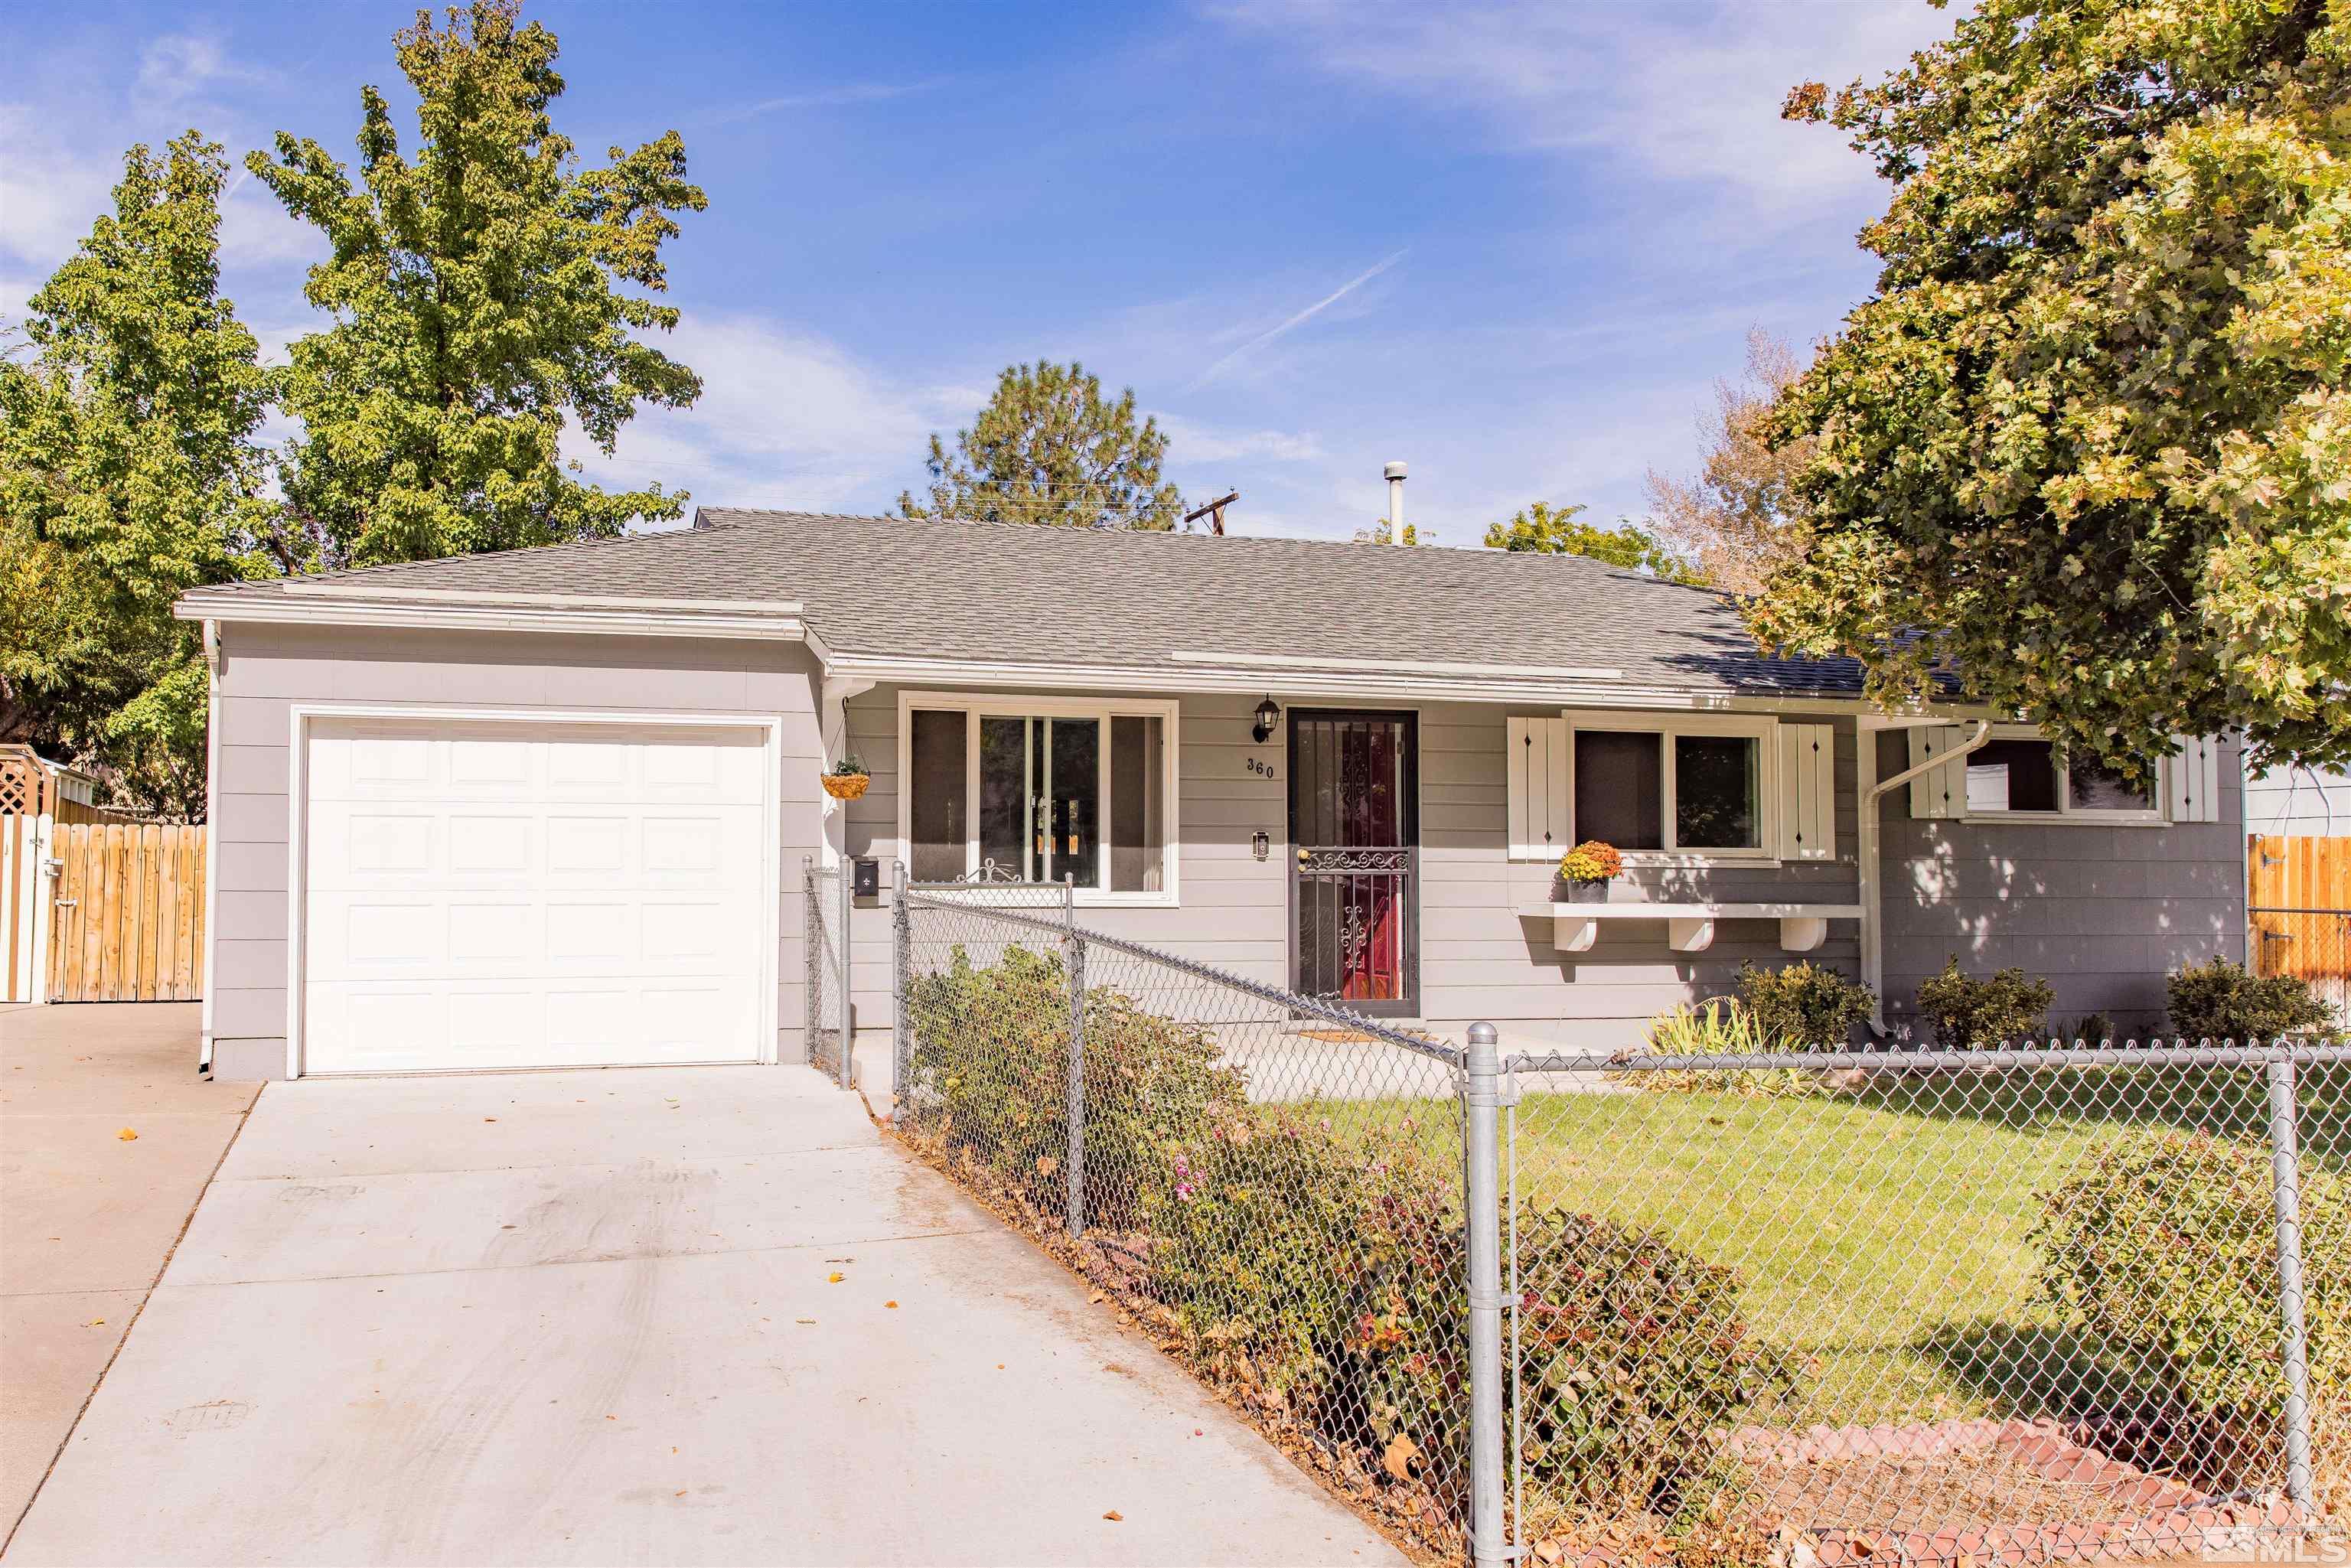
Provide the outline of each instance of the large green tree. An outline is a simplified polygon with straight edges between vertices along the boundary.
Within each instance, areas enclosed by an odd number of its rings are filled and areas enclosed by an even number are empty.
[[[172,600],[189,587],[272,572],[285,549],[256,435],[267,406],[267,381],[254,338],[218,292],[218,202],[227,167],[221,148],[190,131],[156,153],[142,144],[129,151],[110,215],[100,217],[76,253],[28,302],[21,345],[0,363],[0,733],[96,767],[128,801],[175,815],[202,812],[206,683],[195,630],[171,619]]]
[[[1099,379],[1076,363],[1040,362],[1008,366],[970,429],[957,431],[952,454],[937,434],[932,435],[925,465],[930,479],[926,502],[902,492],[899,507],[904,517],[1164,530],[1175,528],[1185,510],[1178,488],[1160,477],[1168,441],[1151,416],[1137,420],[1135,393],[1128,388],[1113,402],[1103,398]]]
[[[324,540],[328,565],[412,559],[616,535],[632,517],[674,518],[687,497],[658,486],[613,493],[582,480],[559,447],[569,420],[606,455],[641,403],[687,407],[700,395],[700,380],[639,336],[674,327],[679,313],[625,287],[665,288],[662,246],[680,231],[672,214],[705,208],[676,131],[586,168],[549,115],[561,91],[556,36],[539,24],[520,25],[517,0],[477,0],[436,29],[429,11],[395,38],[398,65],[419,98],[415,159],[402,156],[388,104],[373,87],[363,89],[358,181],[315,141],[280,133],[276,162],[257,152],[247,162],[293,214],[323,231],[333,255],[310,271],[306,294],[335,324],[293,344],[283,402],[303,428],[286,454],[285,496]]]
[[[1512,552],[1577,555],[1679,582],[1695,581],[1687,563],[1674,555],[1656,537],[1635,524],[1621,521],[1615,528],[1605,528],[1580,519],[1586,507],[1581,505],[1553,506],[1539,501],[1515,514],[1508,522],[1498,522],[1489,527],[1483,541],[1487,548]]]
[[[1916,697],[1940,677],[1968,696],[2032,715],[2056,738],[2129,766],[2160,752],[2171,736],[2243,725],[2258,757],[2351,761],[2351,19],[2326,0],[1980,0],[1949,37],[1886,78],[1830,95],[1814,83],[1792,94],[1788,113],[1844,128],[1895,187],[1888,210],[1861,238],[1884,261],[1878,287],[1781,402],[1779,435],[1817,443],[1796,484],[1806,521],[1801,560],[1775,574],[1753,620],[1766,642],[1863,658],[1881,695]]]

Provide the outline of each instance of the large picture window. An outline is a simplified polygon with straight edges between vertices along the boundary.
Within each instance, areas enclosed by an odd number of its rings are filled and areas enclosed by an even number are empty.
[[[908,693],[901,699],[902,825],[910,873],[918,881],[1071,882],[1092,902],[1173,902],[1176,887],[1172,838],[1176,705],[1136,701],[1087,701]]]
[[[1636,856],[1768,859],[1771,719],[1573,715],[1573,837],[1601,840]]]

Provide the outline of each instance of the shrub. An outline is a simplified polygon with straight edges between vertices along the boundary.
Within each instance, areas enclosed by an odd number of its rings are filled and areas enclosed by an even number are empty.
[[[1451,1167],[1422,1142],[1412,1122],[1348,1130],[1346,1108],[1307,1105],[1222,1114],[1208,1135],[1187,1142],[1169,1165],[1174,1182],[1151,1206],[1153,1291],[1176,1313],[1198,1356],[1227,1377],[1250,1380],[1335,1444],[1410,1455],[1413,1470],[1450,1507],[1465,1506],[1468,1457],[1464,1224]],[[1555,1500],[1624,1504],[1671,1513],[1708,1463],[1708,1436],[1789,1378],[1782,1359],[1751,1338],[1740,1311],[1736,1272],[1700,1262],[1657,1238],[1593,1217],[1525,1203],[1518,1220],[1529,1484]]]
[[[1782,1049],[1844,1049],[1853,1025],[1869,1018],[1876,998],[1866,988],[1829,968],[1803,961],[1771,970],[1743,963],[1738,983],[1741,1001],[1765,1036]]]
[[[2217,957],[2206,965],[2186,967],[2169,976],[2167,985],[2168,1011],[2174,1033],[2192,1041],[2202,1040],[2269,1042],[2285,1035],[2322,1028],[2330,1021],[2328,1010],[2302,980],[2290,976],[2255,976],[2228,959]]]
[[[1710,1467],[1714,1447],[1708,1435],[1730,1425],[1750,1406],[1792,1385],[1786,1358],[1753,1337],[1740,1312],[1739,1276],[1730,1268],[1702,1262],[1656,1236],[1586,1214],[1522,1206],[1519,1220],[1525,1464],[1548,1496],[1601,1509],[1633,1507],[1669,1515],[1678,1511]]]
[[[1042,1216],[1063,1211],[1068,1147],[1067,1088],[1069,976],[1061,956],[1009,946],[994,966],[976,967],[957,945],[946,970],[912,980],[908,1006],[914,1034],[901,1116],[902,1131],[991,1175],[1000,1188]],[[1124,1230],[1136,1225],[1144,1181],[1178,1138],[1199,1127],[1215,1108],[1238,1106],[1243,1101],[1242,1075],[1218,1064],[1217,1044],[1207,1029],[1155,1015],[1108,987],[1087,991],[1083,1058],[1087,1223]]]
[[[2264,1141],[2174,1131],[2103,1146],[2080,1173],[2044,1197],[2034,1236],[2043,1253],[2042,1287],[2066,1317],[2138,1385],[2141,1425],[2170,1435],[2170,1463],[2199,1466],[2220,1487],[2276,1485],[2283,1478],[2283,1375],[2271,1151]],[[2351,1180],[2306,1158],[2301,1171],[2304,1312],[2320,1478],[2336,1509],[2351,1505]]]
[[[1799,1057],[1805,1052],[1789,1038],[1767,1032],[1752,1010],[1737,998],[1717,998],[1698,1005],[1680,1004],[1649,1021],[1646,1046],[1651,1053],[1674,1056],[1731,1055]],[[1800,1070],[1792,1060],[1787,1071],[1746,1068],[1611,1071],[1610,1082],[1651,1092],[1708,1093],[1775,1097],[1820,1093],[1832,1087],[1832,1074],[1817,1070]]]
[[[1932,1029],[1938,1046],[1962,1049],[2038,1036],[2054,998],[2047,981],[2028,977],[2021,968],[2005,968],[1986,978],[1962,974],[1954,956],[1944,970],[1922,982],[1917,992],[1917,1010]]]

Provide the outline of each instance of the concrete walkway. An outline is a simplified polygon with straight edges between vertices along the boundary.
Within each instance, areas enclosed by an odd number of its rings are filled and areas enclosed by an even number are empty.
[[[8,1563],[1400,1563],[1395,1551],[1086,1296],[1085,1287],[875,1133],[857,1101],[802,1069],[738,1068],[301,1082],[266,1089],[167,1272],[6,1554]]]
[[[196,1075],[201,1009],[195,1004],[0,1006],[0,1542],[16,1522],[141,1308],[260,1086],[204,1082]]]

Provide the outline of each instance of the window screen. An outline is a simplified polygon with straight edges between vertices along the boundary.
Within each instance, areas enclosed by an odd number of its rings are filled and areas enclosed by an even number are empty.
[[[1578,731],[1574,737],[1574,833],[1579,840],[1601,840],[1621,850],[1662,850],[1661,736],[1656,732]]]

